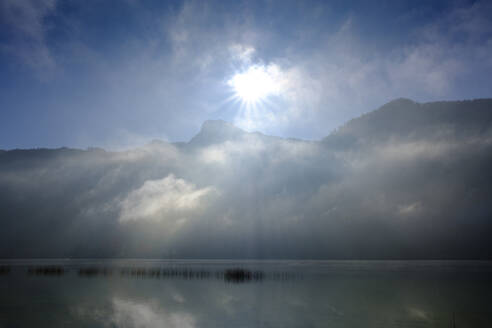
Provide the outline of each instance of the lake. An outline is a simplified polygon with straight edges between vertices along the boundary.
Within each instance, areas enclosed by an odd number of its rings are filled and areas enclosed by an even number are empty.
[[[492,327],[492,262],[482,261],[319,261],[187,260],[0,260],[0,327],[228,327],[454,327],[462,328]]]

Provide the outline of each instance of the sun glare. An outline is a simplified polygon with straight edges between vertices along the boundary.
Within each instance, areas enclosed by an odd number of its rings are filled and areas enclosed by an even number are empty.
[[[268,96],[277,92],[278,88],[273,75],[269,70],[262,66],[253,66],[244,71],[246,72],[239,73],[233,76],[229,83],[233,88],[236,95],[243,102],[247,104],[254,104],[265,99]]]
[[[285,74],[278,65],[272,63],[267,65],[258,64],[249,66],[233,75],[227,82],[229,89],[232,93],[225,101],[234,103],[240,106],[234,106],[236,112],[234,122],[237,126],[249,131],[258,129],[269,124],[273,124],[276,119],[276,112],[280,109],[279,105],[282,101],[282,94],[286,91],[287,82]]]

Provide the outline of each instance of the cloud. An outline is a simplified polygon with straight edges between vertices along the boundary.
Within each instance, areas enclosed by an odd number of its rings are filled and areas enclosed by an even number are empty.
[[[399,60],[389,61],[387,65],[388,75],[391,84],[395,85],[397,90],[411,87],[414,92],[435,97],[443,96],[449,93],[455,85],[455,80],[464,70],[466,66],[458,59],[449,55],[449,48],[439,44],[421,44],[405,49]]]
[[[410,216],[419,212],[420,211],[422,206],[420,202],[414,202],[414,203],[402,205],[399,206],[398,209],[399,214],[403,216]]]
[[[46,74],[56,67],[56,63],[55,58],[46,41],[46,35],[47,27],[44,23],[45,17],[55,11],[56,7],[56,0],[43,0],[39,1],[31,0],[5,0],[0,3],[0,19],[10,31],[11,42],[1,45],[0,50],[10,54],[22,63],[37,71],[40,78],[44,79]]]
[[[181,65],[180,70],[193,70],[193,75],[210,74],[214,71],[227,69],[231,59],[238,60],[243,64],[249,60],[255,52],[256,34],[254,27],[249,23],[242,12],[226,12],[220,4],[212,2],[186,1],[169,20],[165,25],[166,34],[171,42],[174,65]]]
[[[265,119],[264,130],[299,131],[309,129],[313,136],[326,133],[335,127],[330,122],[339,122],[347,120],[362,108],[373,108],[389,99],[405,96],[422,101],[442,99],[443,97],[454,98],[465,90],[469,93],[477,94],[482,91],[469,89],[471,85],[475,85],[477,77],[483,78],[492,68],[490,59],[486,54],[491,52],[492,38],[492,26],[486,17],[492,11],[490,6],[484,2],[479,2],[469,6],[455,6],[435,20],[427,23],[423,26],[414,26],[408,33],[408,37],[398,41],[396,45],[375,47],[367,41],[365,35],[360,28],[361,17],[356,15],[348,15],[332,33],[326,33],[324,37],[319,39],[315,47],[294,49],[282,58],[277,58],[277,62],[282,62],[285,75],[285,106],[276,119],[271,120]]]
[[[97,149],[85,151],[65,149],[3,152],[0,157],[0,211],[5,218],[0,244],[3,255],[44,256],[56,254],[60,256],[167,256],[171,253],[185,257],[247,257],[378,258],[430,256],[448,254],[454,249],[465,257],[480,251],[473,246],[490,249],[478,234],[488,226],[487,190],[490,178],[487,170],[492,146],[488,114],[489,101],[445,102],[421,104],[406,100],[399,100],[383,106],[379,111],[365,115],[349,123],[321,142],[311,142],[267,136],[259,133],[247,133],[221,121],[207,122],[200,133],[190,143],[175,145],[159,142],[123,152],[107,152]],[[454,226],[464,230],[457,239]],[[435,253],[428,253],[429,244]]]
[[[251,64],[256,51],[254,47],[241,44],[238,43],[234,43],[229,46],[229,50],[232,58],[236,61],[243,65],[247,65]]]
[[[212,187],[199,188],[183,179],[175,178],[172,174],[162,179],[145,181],[143,185],[139,188],[130,192],[126,198],[121,203],[121,207],[120,222],[139,220],[153,220],[157,221],[168,220],[172,220],[175,225],[181,224],[191,215],[197,214],[197,210],[204,206],[204,199],[217,191]]]

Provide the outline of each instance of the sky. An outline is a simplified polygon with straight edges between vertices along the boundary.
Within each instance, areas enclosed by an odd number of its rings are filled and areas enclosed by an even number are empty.
[[[222,119],[248,131],[259,131],[271,135],[304,139],[321,139],[350,119],[372,110],[395,98],[404,97],[420,102],[491,97],[492,80],[492,3],[487,1],[348,1],[114,1],[0,0],[0,149],[50,147],[81,147],[97,146],[112,149],[122,149],[144,144],[153,139],[172,141],[188,141],[199,131],[203,122],[210,119]],[[246,93],[241,87],[246,82]]]

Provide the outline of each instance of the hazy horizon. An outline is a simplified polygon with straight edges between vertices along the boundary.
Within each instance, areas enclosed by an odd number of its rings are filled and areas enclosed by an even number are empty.
[[[62,148],[77,149],[102,149],[106,151],[118,152],[122,152],[141,147],[156,142],[165,142],[175,144],[189,143],[195,136],[199,134],[203,127],[208,122],[219,122],[231,125],[247,133],[257,133],[262,134],[268,137],[272,137],[288,139],[311,142],[318,142],[331,135],[336,133],[338,129],[339,129],[350,122],[357,119],[378,109],[379,108],[375,108],[362,113],[358,116],[353,117],[344,122],[343,122],[325,135],[318,139],[310,139],[296,138],[289,136],[285,136],[266,134],[259,130],[248,131],[234,124],[234,122],[221,119],[205,119],[197,131],[188,140],[167,140],[155,138],[154,139],[142,141],[142,143],[124,147],[109,148],[105,148],[95,145],[89,145],[85,147],[79,148],[68,145],[62,145],[58,147],[43,147],[35,145],[29,148],[8,148],[0,149],[4,151],[17,150],[48,149],[58,149]],[[442,103],[449,103],[457,101],[460,102],[471,102],[477,100],[491,100],[492,98],[481,98],[453,100],[438,100],[429,102],[421,103],[414,101],[414,100],[402,97],[398,97],[379,107],[381,107],[390,103],[402,100],[407,100],[419,104]]]

